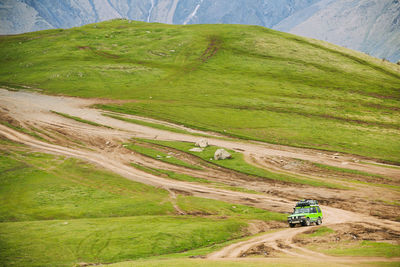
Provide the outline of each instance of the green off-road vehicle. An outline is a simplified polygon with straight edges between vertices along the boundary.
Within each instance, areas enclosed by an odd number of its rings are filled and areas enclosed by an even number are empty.
[[[308,226],[312,224],[310,223],[316,223],[314,224],[318,225],[322,224],[322,212],[319,206],[318,205],[318,201],[314,200],[300,200],[296,205],[292,214],[288,216],[288,222],[290,227],[294,227],[296,224],[300,224],[303,226]]]

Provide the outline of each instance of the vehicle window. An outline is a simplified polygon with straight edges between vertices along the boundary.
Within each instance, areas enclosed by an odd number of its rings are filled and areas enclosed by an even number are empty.
[[[316,213],[317,211],[315,207],[312,207],[311,212],[312,213]]]
[[[317,208],[318,213],[322,212],[321,211],[319,207],[317,207]]]
[[[310,208],[297,208],[299,209],[295,209],[294,214],[306,213],[310,213]]]

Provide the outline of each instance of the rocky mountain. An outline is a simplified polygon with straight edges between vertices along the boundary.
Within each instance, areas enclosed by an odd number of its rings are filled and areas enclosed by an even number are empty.
[[[357,50],[362,51],[380,58],[384,58],[392,61],[396,61],[400,59],[400,0],[365,0],[361,1],[357,0],[326,0],[318,2],[306,9],[304,9],[274,25],[275,29],[326,41]]]
[[[393,61],[400,60],[400,0],[245,0],[77,0],[0,0],[0,34],[12,34],[54,28],[67,28],[115,18],[125,18],[142,21],[175,24],[197,24],[218,23],[259,25],[287,32],[323,40],[368,53],[375,56]]]
[[[221,0],[217,1],[211,0],[183,0],[178,3],[173,23],[178,24],[199,24],[216,23],[260,25],[270,28],[284,19],[300,10],[304,9],[319,1],[317,0],[283,0],[279,1],[271,0],[255,0],[251,1],[245,0]]]

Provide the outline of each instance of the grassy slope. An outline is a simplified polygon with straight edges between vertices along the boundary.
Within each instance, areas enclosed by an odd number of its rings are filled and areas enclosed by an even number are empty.
[[[168,163],[175,165],[182,166],[188,168],[197,170],[201,170],[202,168],[198,166],[195,166],[191,164],[178,159],[161,151],[157,150],[147,147],[141,146],[140,143],[128,143],[123,145],[125,146],[125,147],[140,154]]]
[[[53,220],[49,221],[42,221],[2,223],[0,233],[1,237],[0,248],[2,256],[1,262],[7,266],[71,266],[77,262],[109,263],[179,252],[209,245],[241,236],[241,227],[245,225],[235,220],[225,220],[209,218],[162,216],[141,216],[137,217],[129,217],[84,219],[64,221]]]
[[[360,241],[356,242],[342,242],[342,244],[336,245],[338,244],[333,245],[330,249],[323,249],[322,252],[329,255],[338,256],[360,256],[369,257],[373,256],[378,257],[385,257],[389,258],[394,257],[398,257],[400,254],[400,245],[397,245],[383,242],[365,241]],[[319,249],[314,247],[317,251]]]
[[[45,92],[87,97],[101,97],[123,99],[135,99],[139,101],[118,105],[101,106],[107,109],[162,119],[193,127],[221,132],[231,135],[283,144],[348,152],[392,161],[400,162],[400,140],[399,136],[400,76],[396,66],[366,56],[359,53],[321,42],[274,31],[256,26],[224,25],[201,25],[179,26],[133,22],[120,20],[89,25],[68,30],[52,30],[13,36],[0,37],[0,84],[7,85],[26,85],[42,88]]]
[[[172,132],[180,133],[189,134],[197,136],[207,136],[207,135],[195,133],[191,133],[185,130],[164,125],[156,123],[133,119],[123,117],[111,114],[103,113],[102,115],[127,122],[134,123],[132,124],[137,124],[153,128],[164,130]]]
[[[72,159],[56,158],[50,155],[34,153],[21,153],[10,156],[0,154],[1,181],[0,194],[0,221],[14,221],[60,219],[88,218],[122,216],[128,216],[168,214],[175,214],[171,203],[165,202],[168,198],[168,192],[128,181],[113,174],[100,171],[79,161]],[[99,202],[103,203],[97,206]]]
[[[390,179],[383,176],[375,174],[371,174],[366,172],[349,169],[336,167],[318,163],[312,163],[313,165],[322,169],[329,170],[329,171],[346,173],[355,174],[364,176],[369,177],[373,177],[385,179]]]
[[[202,178],[175,172],[163,169],[152,168],[137,164],[133,163],[131,163],[132,166],[138,169],[151,174],[180,181],[193,182],[208,184],[212,186],[212,187],[225,189],[233,191],[244,192],[254,194],[258,194],[259,192],[252,190],[247,189],[240,187],[238,187],[227,185],[223,183],[217,182],[213,182],[209,180]]]
[[[29,152],[22,146],[15,146],[11,143],[0,140],[0,145],[6,145],[7,149],[0,149],[0,265],[11,266],[69,266],[78,262],[110,263],[152,256],[176,253],[209,246],[243,236],[243,228],[248,220],[258,219],[267,220],[285,220],[285,215],[227,203],[184,196],[179,196],[176,204],[189,213],[203,212],[209,216],[177,216],[167,191],[136,183],[77,160],[40,153]]]
[[[398,257],[400,254],[400,245],[383,242],[368,240],[350,240],[352,241],[345,240],[330,242],[326,240],[322,243],[312,243],[307,246],[311,249],[322,253],[334,256],[352,256],[375,257],[385,257],[389,258],[394,257]],[[311,233],[297,235],[299,239],[305,239],[326,236],[336,232],[332,229],[324,226],[317,229]]]
[[[257,258],[251,259],[248,258],[243,260],[238,259],[230,260],[225,259],[221,260],[183,259],[174,259],[170,260],[166,259],[156,260],[143,260],[132,262],[126,262],[109,265],[106,267],[162,267],[166,266],[183,267],[207,267],[211,266],[226,267],[289,267],[295,266],[302,267],[318,267],[322,265],[328,267],[341,267],[346,266],[340,263],[328,262],[323,262],[319,259],[315,259],[314,261],[308,261],[301,259],[281,259],[283,258],[275,259],[264,259],[266,258],[258,259]],[[351,266],[358,267],[398,267],[398,262],[369,262],[367,263],[352,263]]]
[[[50,111],[56,114],[64,117],[70,119],[83,123],[99,127],[113,128],[108,126],[107,126],[96,123],[91,121],[85,120],[81,118],[74,116],[69,115],[64,113],[52,111]]]
[[[210,163],[240,172],[246,174],[273,180],[319,187],[323,187],[339,189],[346,189],[346,187],[333,183],[325,182],[299,176],[278,173],[259,168],[248,163],[244,159],[242,153],[236,152],[231,150],[227,150],[233,158],[224,160],[217,161],[213,159],[215,152],[220,147],[209,146],[201,152],[192,152],[188,150],[194,147],[192,143],[175,141],[166,141],[150,140],[140,139],[143,141],[164,146],[169,147],[194,155]]]

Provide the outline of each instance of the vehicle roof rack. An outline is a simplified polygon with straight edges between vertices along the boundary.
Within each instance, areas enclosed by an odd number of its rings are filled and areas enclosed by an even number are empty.
[[[313,200],[305,199],[307,200],[302,200],[297,202],[296,207],[302,207],[314,205],[318,205],[318,201],[317,200]]]

